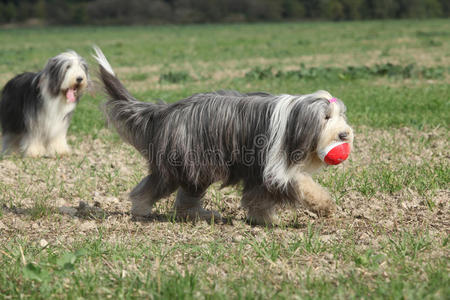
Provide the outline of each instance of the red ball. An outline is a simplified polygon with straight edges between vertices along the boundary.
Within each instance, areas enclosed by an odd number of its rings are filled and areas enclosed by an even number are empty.
[[[347,159],[350,153],[350,144],[346,142],[335,142],[326,147],[318,152],[319,158],[327,164],[332,165],[336,165],[341,163]]]

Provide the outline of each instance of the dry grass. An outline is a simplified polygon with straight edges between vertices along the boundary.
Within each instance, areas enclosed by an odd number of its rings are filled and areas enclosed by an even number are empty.
[[[373,130],[361,127],[355,143],[355,149],[348,163],[335,167],[329,167],[318,175],[318,179],[326,184],[338,198],[340,209],[335,217],[328,219],[319,219],[310,212],[299,210],[295,216],[285,213],[283,220],[287,227],[295,222],[306,223],[311,219],[327,223],[334,227],[336,221],[346,219],[345,226],[356,220],[345,217],[355,216],[374,221],[387,219],[387,224],[401,223],[403,218],[411,219],[415,215],[418,222],[446,226],[442,218],[448,216],[449,203],[445,199],[449,192],[443,185],[423,190],[413,181],[400,188],[395,187],[391,190],[378,187],[372,197],[360,193],[362,182],[375,174],[387,166],[390,173],[400,170],[406,165],[412,170],[449,164],[445,161],[450,155],[448,148],[448,136],[442,128],[427,132],[406,128],[395,130]],[[25,219],[32,215],[32,222],[42,222],[42,215],[33,216],[31,211],[36,210],[36,205],[44,205],[48,208],[41,212],[53,216],[61,206],[77,206],[82,201],[92,204],[99,202],[109,219],[116,219],[123,222],[127,217],[130,206],[127,200],[127,193],[146,173],[146,162],[131,147],[116,140],[114,136],[105,129],[97,139],[88,138],[79,143],[72,139],[73,153],[68,157],[35,159],[16,156],[9,157],[0,161],[2,204],[7,207],[1,220],[2,224],[10,224],[7,219]],[[216,184],[209,191],[206,197],[206,206],[223,212],[225,216],[245,227],[243,213],[239,207],[239,189],[227,188],[221,191]],[[159,203],[155,212],[170,219],[172,197]],[[126,226],[140,223],[126,220]],[[432,209],[428,206],[427,199],[435,204]],[[72,221],[72,217],[62,216],[64,221]],[[420,172],[415,179],[422,180]],[[150,223],[158,223],[157,219]]]

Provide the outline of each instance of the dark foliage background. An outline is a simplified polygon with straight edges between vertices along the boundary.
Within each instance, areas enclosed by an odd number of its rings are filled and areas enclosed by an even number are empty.
[[[321,20],[350,20],[373,19],[414,18],[432,18],[441,17],[448,18],[450,14],[450,1],[446,0],[0,0],[0,23],[19,23],[32,21],[50,24],[136,24],[185,23],[245,22],[316,19]]]

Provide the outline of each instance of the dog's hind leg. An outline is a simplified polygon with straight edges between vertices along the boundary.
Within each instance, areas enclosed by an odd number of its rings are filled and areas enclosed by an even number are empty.
[[[212,210],[205,210],[202,206],[203,203],[202,198],[205,194],[207,188],[194,188],[185,186],[179,188],[174,206],[177,218],[193,220],[199,219],[204,220],[208,222],[214,221],[215,222],[220,222],[222,219],[221,215],[217,212]]]
[[[243,208],[247,209],[248,212],[247,217],[247,222],[254,225],[271,225],[276,222],[274,222],[274,217],[273,217],[277,203],[273,196],[267,190],[267,189],[261,186],[256,187],[244,189],[241,204]]]
[[[144,178],[130,193],[130,199],[132,203],[131,214],[137,217],[145,217],[150,215],[152,210],[153,205],[160,199],[171,194],[171,193],[175,191],[178,186],[177,184],[165,181],[161,175],[157,173],[152,173]]]

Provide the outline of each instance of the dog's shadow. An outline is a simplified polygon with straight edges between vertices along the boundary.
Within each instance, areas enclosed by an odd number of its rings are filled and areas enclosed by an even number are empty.
[[[148,216],[142,217],[138,217],[132,216],[129,212],[117,211],[110,211],[102,209],[99,203],[95,201],[94,205],[90,205],[83,201],[80,201],[78,206],[64,206],[52,208],[50,212],[84,220],[94,220],[101,221],[109,218],[110,217],[125,216],[123,217],[129,216],[132,222],[143,223],[159,223],[163,222],[170,223],[185,223],[196,224],[208,221],[197,219],[189,219],[177,217],[174,211],[171,211],[167,213],[159,213],[155,212]],[[214,223],[216,225],[234,225],[234,222],[243,222],[252,227],[281,228],[286,228],[303,229],[307,227],[306,223],[296,221],[285,223],[281,225],[274,224],[270,225],[261,225],[249,223],[246,219],[238,218],[231,216],[224,216],[219,220],[211,220],[210,223]],[[2,210],[18,215],[23,215],[36,216],[36,208],[22,208],[14,206],[9,207],[3,204]]]
[[[88,220],[100,220],[105,219],[112,216],[130,216],[131,222],[148,223],[158,222],[185,223],[196,223],[204,221],[202,220],[181,218],[176,215],[174,211],[170,211],[166,214],[160,213],[155,212],[147,216],[143,217],[139,217],[133,216],[128,212],[113,211],[113,212],[102,209],[99,202],[95,202],[92,206],[82,201],[80,201],[78,206],[64,206],[58,208],[58,212],[61,214]],[[233,225],[233,219],[229,217],[220,219],[219,221],[211,221],[216,224]]]
[[[208,223],[209,222],[205,220],[199,219],[186,218],[182,218],[176,215],[174,211],[171,211],[166,214],[158,213],[153,213],[150,215],[143,217],[130,216],[133,222],[148,223],[159,222],[182,223],[188,223],[195,224],[199,223],[204,222]],[[233,222],[238,220],[228,216],[226,217],[222,217],[221,220],[211,220],[209,223],[215,223],[213,224],[220,225],[233,225]]]
[[[111,216],[125,216],[130,214],[119,211],[107,211],[102,209],[97,203],[91,206],[81,200],[78,206],[45,207],[45,209],[35,208],[26,208],[18,207],[13,205],[11,206],[3,205],[2,208],[3,211],[17,215],[27,215],[33,217],[37,217],[45,215],[56,214],[66,215],[72,217],[76,217],[81,219],[92,220],[100,220],[105,219]]]

